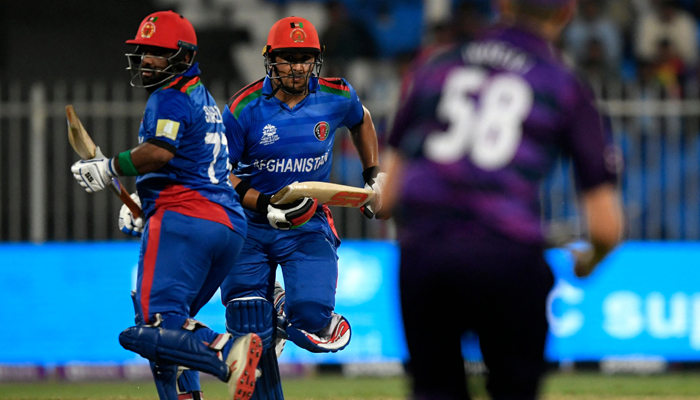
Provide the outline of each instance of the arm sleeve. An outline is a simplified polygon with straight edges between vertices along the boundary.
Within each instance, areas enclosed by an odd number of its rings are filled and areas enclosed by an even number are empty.
[[[608,124],[604,127],[602,118],[597,109],[594,97],[591,91],[577,83],[575,99],[566,113],[564,122],[567,126],[564,145],[566,151],[571,157],[576,174],[577,184],[580,189],[584,191],[591,189],[604,183],[616,183],[619,160],[613,146],[611,131]]]
[[[229,157],[232,165],[235,167],[240,160],[245,146],[245,131],[239,120],[235,118],[231,112],[229,107],[225,107],[222,117],[225,128],[225,132],[229,148]]]
[[[362,123],[364,115],[364,109],[362,104],[357,94],[355,89],[348,83],[343,78],[343,82],[349,87],[350,95],[348,111],[345,117],[341,122],[340,125],[351,129],[352,128]]]
[[[164,148],[173,149],[178,149],[182,136],[190,124],[192,119],[190,102],[188,96],[182,94],[174,91],[164,91],[151,96],[147,105],[143,120],[144,134],[143,141],[147,142],[159,141],[164,143]]]

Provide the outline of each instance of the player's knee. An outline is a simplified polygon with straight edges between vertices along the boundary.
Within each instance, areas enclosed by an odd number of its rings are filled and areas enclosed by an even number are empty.
[[[328,305],[318,302],[309,301],[295,304],[287,303],[285,310],[287,314],[288,322],[295,327],[310,332],[316,332],[321,330],[328,325],[331,320],[333,308]]]
[[[237,279],[233,280],[228,276],[221,285],[221,296],[224,304],[236,299],[247,298],[254,298],[259,297],[264,298],[267,290],[266,285],[261,285],[257,283],[250,283],[242,282]]]

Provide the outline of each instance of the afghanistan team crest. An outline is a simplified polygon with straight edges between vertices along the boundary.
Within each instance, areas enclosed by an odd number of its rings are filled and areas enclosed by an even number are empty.
[[[154,23],[150,21],[149,21],[145,24],[144,24],[141,30],[141,37],[146,38],[151,38],[155,32],[156,31],[156,27]]]
[[[296,43],[301,43],[305,42],[307,36],[304,30],[303,31],[304,27],[302,22],[294,22],[290,23],[292,30],[290,34],[290,38]]]
[[[328,136],[330,132],[330,127],[328,123],[324,121],[317,123],[314,128],[314,134],[317,139],[321,141],[325,141]]]

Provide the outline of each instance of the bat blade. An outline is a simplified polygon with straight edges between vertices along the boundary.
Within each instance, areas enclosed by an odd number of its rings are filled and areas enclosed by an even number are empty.
[[[91,138],[83,126],[72,105],[66,105],[66,113],[68,128],[68,138],[72,147],[79,156],[84,160],[93,159],[96,155],[96,146]],[[131,211],[134,218],[138,218],[142,214],[142,210],[134,201],[126,190],[116,178],[113,178],[110,187],[112,190]]]
[[[72,147],[81,158],[85,160],[94,158],[96,154],[96,146],[86,131],[78,117],[72,105],[66,105],[66,114],[68,126],[68,138]]]
[[[286,204],[304,197],[312,197],[317,199],[321,203],[330,206],[349,207],[358,208],[366,204],[371,201],[375,194],[372,190],[350,186],[343,185],[324,182],[310,181],[305,182],[299,182],[288,185],[273,195],[270,201],[274,204]]]

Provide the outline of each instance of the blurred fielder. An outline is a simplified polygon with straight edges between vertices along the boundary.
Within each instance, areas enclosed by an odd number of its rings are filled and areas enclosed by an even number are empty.
[[[334,312],[336,283],[338,278],[337,251],[340,241],[335,231],[330,210],[312,198],[304,198],[282,207],[270,204],[270,196],[287,185],[299,181],[329,181],[335,132],[338,127],[348,127],[362,164],[365,186],[378,194],[383,174],[379,172],[377,139],[370,113],[361,103],[353,87],[342,78],[319,78],[324,52],[314,26],[302,17],[287,17],[272,25],[263,53],[266,76],[242,89],[231,99],[223,113],[234,169],[233,184],[242,201],[248,221],[248,236],[240,256],[222,285],[228,331],[237,334],[255,332],[262,338],[265,350],[260,363],[261,375],[253,397],[257,399],[282,399],[282,394],[275,351],[286,337],[299,346],[313,352],[335,352],[348,346],[351,335],[350,326],[344,317]],[[275,285],[275,269],[280,264],[287,292]],[[362,210],[370,219],[380,204],[378,200]],[[281,331],[276,331],[278,313]]]
[[[591,92],[560,62],[551,45],[575,12],[576,0],[502,0],[499,4],[503,22],[476,40],[436,55],[415,72],[407,97],[403,101],[388,141],[392,151],[384,197],[384,213],[394,207],[401,250],[400,286],[403,317],[413,380],[414,399],[469,399],[460,342],[465,330],[474,329],[479,335],[482,353],[489,372],[487,387],[494,399],[536,399],[544,365],[545,339],[548,327],[545,312],[546,298],[553,284],[553,276],[543,257],[545,242],[540,226],[539,184],[552,168],[559,154],[572,157],[590,233],[591,251],[575,253],[575,273],[586,277],[621,239],[622,217],[615,186],[617,169]]]
[[[188,370],[179,377],[178,366],[209,373],[228,383],[233,400],[251,397],[255,382],[256,368],[262,350],[260,338],[254,334],[242,335],[236,339],[229,333],[219,334],[192,318],[213,295],[230,269],[239,253],[246,236],[247,227],[241,206],[228,178],[230,170],[227,142],[220,112],[215,102],[200,80],[200,69],[193,61],[197,48],[196,33],[188,20],[171,11],[150,14],[142,22],[135,38],[126,42],[137,46],[132,54],[127,54],[132,86],[145,88],[150,93],[139,132],[139,146],[108,159],[99,152],[95,159],[76,162],[71,168],[75,178],[89,192],[96,192],[105,188],[114,176],[135,176],[138,195],[131,196],[143,206],[144,219],[135,219],[125,206],[120,213],[120,228],[127,233],[142,236],[138,267],[137,287],[133,297],[136,311],[136,326],[124,330],[118,337],[122,346],[150,360],[159,398],[169,400],[202,399],[197,372]]]

